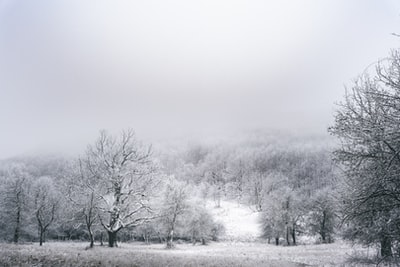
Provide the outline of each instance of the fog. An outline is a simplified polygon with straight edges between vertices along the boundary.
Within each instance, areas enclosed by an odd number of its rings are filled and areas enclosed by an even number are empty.
[[[304,134],[325,134],[333,119],[334,104],[344,95],[344,84],[348,84],[369,65],[386,56],[392,48],[398,47],[400,39],[391,34],[400,32],[400,5],[398,1],[346,0],[300,1],[293,0],[275,1],[213,0],[193,1],[182,0],[170,1],[27,1],[0,0],[0,158],[38,151],[79,151],[97,136],[100,129],[115,131],[129,127],[134,129],[141,139],[151,142],[193,134],[201,136],[212,133],[218,135],[239,131],[264,128],[281,130]]]

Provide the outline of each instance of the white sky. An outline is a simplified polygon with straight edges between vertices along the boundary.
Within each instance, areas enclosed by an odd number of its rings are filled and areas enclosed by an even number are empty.
[[[315,133],[324,133],[331,122],[335,103],[341,99],[344,91],[343,86],[373,62],[388,55],[390,49],[399,47],[400,38],[392,37],[391,32],[400,32],[400,2],[393,0],[191,0],[128,1],[41,0],[0,0],[0,158],[34,151],[53,150],[74,150],[83,148],[95,139],[100,129],[118,130],[130,127],[136,130],[140,138],[150,141],[196,132],[224,132],[241,129],[268,128]]]

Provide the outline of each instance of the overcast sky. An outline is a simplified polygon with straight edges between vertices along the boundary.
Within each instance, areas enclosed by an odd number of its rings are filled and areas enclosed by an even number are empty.
[[[261,128],[288,130],[303,133],[324,133],[331,122],[335,103],[342,98],[346,84],[373,62],[388,55],[390,49],[398,47],[400,40],[390,33],[400,32],[400,0],[232,0],[86,1],[82,0],[44,1],[0,0],[0,158],[46,150],[72,150],[84,147],[95,139],[100,129],[115,131],[129,127],[135,129],[140,138],[150,141],[165,138],[171,138],[189,133],[226,132],[234,130]]]

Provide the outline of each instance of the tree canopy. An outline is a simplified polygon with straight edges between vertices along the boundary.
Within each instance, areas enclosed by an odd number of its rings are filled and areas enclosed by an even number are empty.
[[[364,73],[357,78],[352,86],[346,90],[346,94],[343,102],[339,103],[334,125],[329,129],[330,133],[339,138],[341,145],[335,152],[335,159],[343,167],[346,178],[346,184],[344,192],[344,218],[350,225],[347,231],[347,237],[369,244],[379,244],[381,248],[381,256],[386,257],[392,256],[393,248],[398,249],[398,244],[400,240],[400,190],[400,180],[399,176],[400,164],[400,50],[394,50],[386,60],[380,62],[372,74]]]

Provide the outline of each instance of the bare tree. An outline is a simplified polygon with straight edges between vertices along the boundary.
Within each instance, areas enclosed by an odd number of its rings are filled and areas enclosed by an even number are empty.
[[[183,214],[187,208],[187,204],[186,202],[188,198],[187,192],[186,192],[184,183],[172,180],[170,180],[166,187],[162,213],[166,224],[168,234],[167,235],[167,248],[173,248],[174,246],[173,242],[174,236],[174,232],[176,227],[177,221],[179,216]]]
[[[353,85],[346,93],[344,101],[339,104],[339,109],[335,115],[335,124],[330,128],[330,132],[341,140],[341,146],[335,153],[336,160],[341,164],[345,172],[346,180],[346,189],[344,193],[344,218],[350,225],[347,236],[352,239],[358,240],[368,244],[380,244],[382,257],[391,257],[393,252],[393,245],[399,244],[400,200],[399,196],[400,190],[400,183],[398,177],[400,167],[400,50],[394,50],[390,58],[378,65],[376,73],[371,76],[365,73],[357,79]]]
[[[50,177],[39,177],[33,185],[32,195],[33,199],[33,210],[38,226],[40,247],[45,240],[45,235],[49,227],[54,221],[56,218],[56,213],[59,206],[59,198],[56,190]]]
[[[245,184],[245,179],[247,174],[248,176],[248,172],[247,167],[244,161],[241,157],[239,157],[227,162],[229,163],[228,168],[228,173],[231,173],[229,182],[230,188],[230,189],[239,203],[241,203],[244,196]]]
[[[67,196],[73,207],[77,212],[75,212],[75,216],[78,221],[83,221],[86,227],[90,242],[90,248],[93,248],[94,244],[94,239],[93,226],[96,224],[98,217],[97,207],[99,203],[99,198],[96,194],[97,182],[95,178],[91,174],[88,169],[83,166],[82,160],[79,160],[70,166],[70,171],[66,183],[65,187],[67,191]]]
[[[193,205],[188,212],[187,219],[186,227],[188,232],[190,233],[193,245],[195,245],[197,241],[200,241],[202,245],[206,245],[209,240],[216,240],[219,234],[225,230],[222,225],[215,222],[212,216],[205,208],[200,205]]]
[[[338,217],[337,214],[337,203],[333,197],[332,192],[336,192],[331,188],[328,187],[319,191],[311,198],[309,210],[311,211],[311,215],[308,219],[308,223],[310,226],[311,233],[319,234],[321,239],[322,243],[333,243],[333,236],[335,229],[336,222]]]
[[[285,221],[284,214],[282,211],[282,207],[281,200],[274,194],[267,196],[267,200],[269,204],[267,205],[262,214],[261,220],[261,224],[263,233],[263,237],[267,238],[269,243],[271,239],[275,239],[275,245],[279,245],[280,238],[284,236],[285,232]]]
[[[225,191],[225,188],[228,177],[229,174],[227,170],[226,151],[217,150],[213,153],[209,153],[203,162],[204,174],[208,181],[213,187],[213,197],[217,207],[221,207],[221,200]]]
[[[87,183],[93,193],[89,198],[98,201],[96,205],[99,220],[101,224],[108,233],[108,243],[110,247],[116,246],[117,234],[121,229],[131,226],[136,226],[151,219],[151,209],[149,203],[149,198],[156,183],[156,168],[151,155],[151,147],[145,147],[137,141],[132,130],[122,131],[121,136],[115,137],[104,131],[101,132],[99,137],[93,145],[88,146],[85,157],[81,161],[86,174],[81,178],[93,180],[96,183]]]
[[[2,216],[4,218],[9,222],[6,224],[13,227],[13,235],[12,239],[14,243],[18,243],[20,238],[21,229],[23,222],[24,214],[27,213],[27,199],[29,192],[29,177],[30,177],[23,164],[16,164],[9,166],[3,171],[2,175],[4,179],[3,183],[2,201],[4,212]]]
[[[248,176],[248,190],[252,204],[255,205],[255,209],[259,212],[263,211],[263,207],[264,201],[266,196],[279,187],[282,181],[280,181],[276,178],[280,175],[276,172],[278,167],[277,160],[277,156],[269,151],[262,149],[253,151],[253,153],[249,155],[250,163],[249,161],[250,168],[250,172]]]

